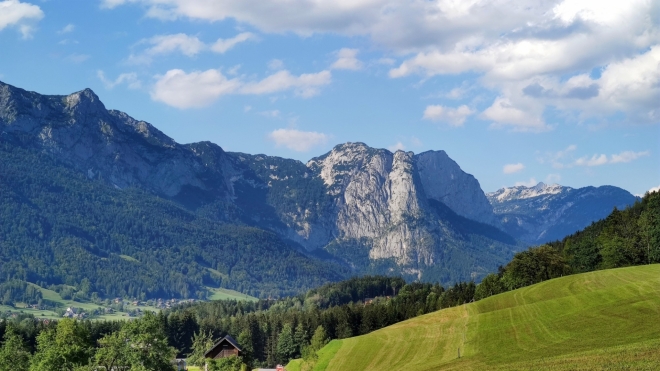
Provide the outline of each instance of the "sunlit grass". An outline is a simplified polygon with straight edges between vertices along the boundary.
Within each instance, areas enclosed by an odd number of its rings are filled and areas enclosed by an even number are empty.
[[[645,370],[660,369],[660,264],[595,272],[560,278],[458,307],[447,309],[409,320],[366,335],[330,343],[324,350],[334,354],[325,367],[319,363],[319,370],[453,370]]]

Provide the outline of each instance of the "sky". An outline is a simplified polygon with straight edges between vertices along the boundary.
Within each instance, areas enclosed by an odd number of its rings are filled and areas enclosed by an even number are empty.
[[[615,185],[639,195],[660,185],[660,0],[597,1],[593,0],[191,0],[0,0],[0,81],[43,94],[68,94],[90,87],[108,107],[149,122],[180,143],[212,141],[228,151],[267,154],[306,161],[346,142],[363,142],[373,147],[410,151],[444,150],[467,172],[474,175],[487,193],[506,186],[556,183],[573,187]]]

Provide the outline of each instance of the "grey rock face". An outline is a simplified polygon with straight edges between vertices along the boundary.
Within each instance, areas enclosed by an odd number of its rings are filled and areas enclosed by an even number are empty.
[[[427,197],[442,202],[458,214],[464,217],[490,224],[495,224],[493,209],[475,177],[462,171],[458,164],[454,161],[443,151],[426,151],[415,156],[420,179]]]
[[[93,92],[88,89],[66,96],[44,96],[0,83],[0,130],[27,145],[49,152],[61,160],[86,174],[89,178],[102,179],[119,188],[138,186],[168,197],[176,197],[187,186],[215,193],[226,198],[232,197],[231,183],[227,181],[225,173],[231,166],[221,148],[215,145],[215,163],[223,163],[212,169],[200,159],[197,153],[179,144],[146,122],[136,120],[122,112],[112,110],[108,111]],[[221,182],[207,180],[210,171],[215,177],[225,179]]]
[[[500,189],[487,195],[504,230],[513,236],[531,245],[535,245],[561,239],[586,227],[592,223],[609,215],[614,207],[621,209],[634,203],[637,198],[623,189],[611,186],[587,187],[576,189],[555,184],[551,185],[540,183],[532,187],[519,186]]]
[[[469,279],[474,272],[484,273],[507,261],[514,243],[498,235],[502,232],[491,230],[463,217],[492,223],[493,212],[475,178],[465,172],[442,151],[414,154],[409,152],[374,149],[362,143],[345,143],[307,163],[268,156],[225,152],[218,146],[209,142],[180,145],[145,121],[136,120],[124,113],[106,109],[95,94],[87,89],[67,96],[44,96],[0,83],[0,139],[46,152],[92,179],[104,181],[117,188],[139,187],[168,198],[211,218],[243,223],[271,230],[297,243],[309,252],[334,251],[349,265],[359,271],[374,262],[387,261],[387,272],[402,272],[421,278],[427,269],[436,269],[434,280]],[[452,264],[460,265],[460,273],[454,274]],[[480,230],[477,237],[471,231],[472,226]]]
[[[373,259],[394,258],[398,263],[404,265],[413,263],[427,265],[433,265],[434,255],[433,250],[419,241],[430,240],[429,232],[424,228],[417,228],[415,221],[423,220],[427,215],[426,199],[417,174],[413,153],[399,151],[394,154],[385,150],[371,148],[362,143],[347,143],[336,147],[329,153],[321,157],[310,160],[307,165],[311,169],[323,180],[334,200],[335,226],[336,234],[339,239],[360,239],[367,238],[373,242],[369,255]]]

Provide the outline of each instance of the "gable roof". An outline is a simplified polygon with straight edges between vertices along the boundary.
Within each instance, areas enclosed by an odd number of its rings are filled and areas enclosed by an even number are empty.
[[[240,352],[242,352],[242,350],[235,339],[229,335],[227,335],[221,339],[217,342],[206,352],[205,351],[204,357],[205,357],[224,342],[226,341],[230,343],[233,346]]]

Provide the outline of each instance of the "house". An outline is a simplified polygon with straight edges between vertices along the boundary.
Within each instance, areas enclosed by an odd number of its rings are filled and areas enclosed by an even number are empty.
[[[242,350],[236,341],[229,335],[228,335],[221,339],[208,350],[204,355],[204,359],[218,359],[233,356],[240,356]],[[205,370],[207,369],[207,365],[205,365]]]
[[[223,358],[231,356],[239,356],[242,350],[239,346],[235,339],[228,335],[223,338],[219,340],[215,345],[204,354],[204,358],[209,359],[216,359]]]

